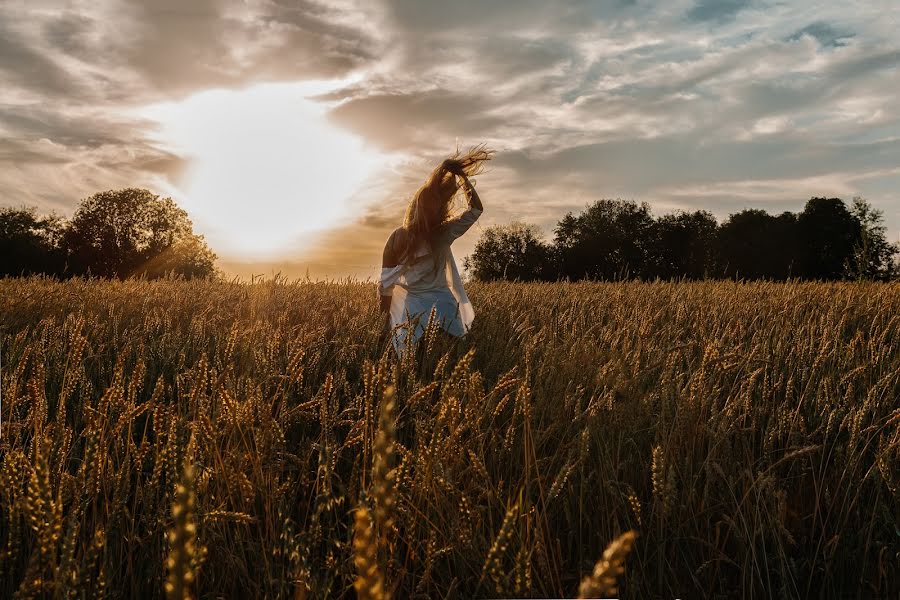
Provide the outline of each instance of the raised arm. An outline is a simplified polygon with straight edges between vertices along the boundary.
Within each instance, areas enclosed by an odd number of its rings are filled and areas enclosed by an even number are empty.
[[[463,172],[461,176],[462,186],[470,208],[474,208],[480,211],[484,210],[481,200],[474,186],[470,181],[467,175]]]
[[[468,202],[468,209],[458,216],[448,221],[444,224],[444,230],[443,234],[445,241],[449,244],[467,232],[470,227],[474,224],[483,212],[483,205],[479,196],[467,176],[464,173],[458,176],[462,179],[462,186]]]

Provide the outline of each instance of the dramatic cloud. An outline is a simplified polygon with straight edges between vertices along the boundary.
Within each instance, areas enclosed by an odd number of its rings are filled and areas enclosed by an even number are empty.
[[[741,10],[746,8],[752,4],[749,0],[701,0],[687,12],[687,18],[697,21],[705,21],[724,22],[733,19]]]
[[[0,203],[29,203],[66,213],[86,194],[121,185],[176,186],[190,159],[155,137],[157,123],[133,116],[140,105],[177,100],[210,88],[239,88],[264,81],[343,80],[352,82],[316,98],[330,107],[329,119],[396,158],[354,203],[358,217],[330,231],[280,263],[291,274],[374,274],[384,236],[402,220],[404,202],[435,162],[453,148],[485,141],[500,150],[491,171],[478,179],[488,209],[481,225],[517,219],[533,221],[549,232],[559,216],[604,196],[649,201],[657,211],[704,208],[721,217],[747,206],[796,211],[812,195],[865,196],[884,213],[893,239],[900,234],[900,48],[896,35],[900,13],[896,2],[871,0],[850,5],[756,0],[594,1],[546,2],[534,0],[438,3],[414,0],[194,1],[107,1],[71,3],[5,2],[0,11]],[[455,252],[464,255],[476,236],[469,235]]]

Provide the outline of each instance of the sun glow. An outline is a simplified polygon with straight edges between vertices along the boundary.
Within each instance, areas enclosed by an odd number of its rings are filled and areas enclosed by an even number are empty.
[[[241,90],[209,90],[177,102],[158,104],[141,109],[141,114],[161,123],[160,144],[191,162],[174,195],[195,221],[195,229],[205,234],[214,251],[246,257],[274,256],[303,245],[304,239],[349,217],[349,202],[382,158],[373,150],[365,147],[361,139],[328,123],[325,114],[328,106],[308,98],[336,85],[306,82],[299,84],[264,84]]]

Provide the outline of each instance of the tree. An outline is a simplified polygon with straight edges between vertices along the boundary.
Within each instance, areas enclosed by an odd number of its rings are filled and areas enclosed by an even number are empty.
[[[0,276],[16,276],[38,274],[58,275],[62,273],[64,256],[61,246],[61,240],[64,223],[61,218],[55,215],[45,216],[37,216],[35,207],[25,207],[19,208],[5,207],[0,210]]]
[[[862,227],[860,223],[848,209],[840,198],[822,198],[814,197],[807,202],[802,212],[797,216],[798,236],[802,249],[800,259],[802,266],[802,276],[811,279],[830,280],[839,279],[848,274],[848,265],[852,264],[856,250],[862,243]]]
[[[653,230],[653,246],[652,250],[653,275],[665,279],[670,279],[684,277],[692,279],[700,279],[714,275],[715,263],[714,243],[716,238],[717,224],[714,216],[706,211],[697,211],[692,213],[681,212],[665,215],[656,219]]]
[[[860,227],[860,237],[854,248],[852,258],[847,267],[848,276],[858,279],[870,279],[887,280],[895,275],[895,257],[900,251],[897,245],[888,243],[886,236],[886,229],[883,224],[883,212],[875,209],[862,197],[854,197],[850,211]]]
[[[647,203],[638,204],[632,201],[603,199],[588,206],[583,213],[576,216],[569,213],[558,224],[555,230],[554,248],[559,267],[559,275],[573,279],[589,278],[602,279],[620,279],[630,277],[643,277],[651,275],[651,234],[654,222]]]
[[[798,252],[796,243],[797,229],[796,216],[788,211],[774,217],[762,209],[745,209],[730,216],[718,229],[716,244],[721,276],[732,278],[784,280],[798,275]]]
[[[473,252],[464,262],[465,267],[472,277],[479,280],[488,280],[507,279],[525,281],[541,280],[550,276],[549,267],[550,251],[542,240],[540,232],[536,226],[519,222],[515,222],[508,225],[488,227],[479,239]]]
[[[177,206],[171,198],[162,198],[144,189],[127,188],[98,193],[82,201],[67,229],[64,236],[70,271],[75,274],[90,274],[105,277],[123,278],[141,275],[152,278],[172,273],[190,277],[205,277],[215,273],[214,261],[216,257],[205,244],[202,237],[193,233],[192,224],[185,211]]]

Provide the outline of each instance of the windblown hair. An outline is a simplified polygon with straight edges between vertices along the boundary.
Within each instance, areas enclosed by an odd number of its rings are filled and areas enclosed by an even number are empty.
[[[481,173],[485,162],[491,159],[494,152],[483,145],[479,145],[462,154],[458,151],[435,168],[425,182],[412,197],[407,209],[403,226],[407,234],[399,251],[400,263],[412,259],[417,248],[424,242],[434,255],[434,242],[440,227],[449,219],[451,203],[460,186],[457,175],[463,173],[470,177]]]

